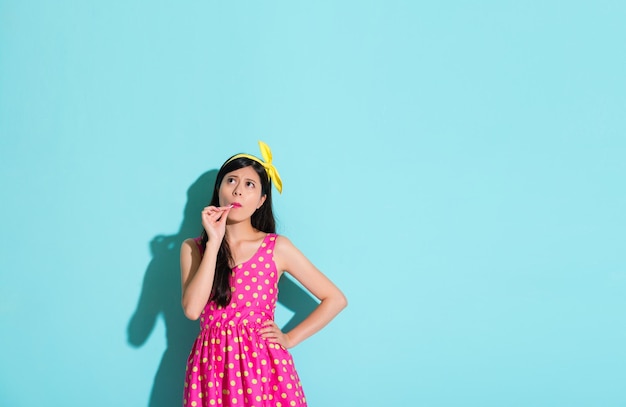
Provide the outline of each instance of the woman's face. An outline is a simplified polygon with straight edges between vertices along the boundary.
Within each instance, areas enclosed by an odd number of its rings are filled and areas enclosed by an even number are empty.
[[[232,171],[226,174],[222,180],[219,189],[219,202],[220,206],[225,206],[234,205],[228,216],[228,221],[240,221],[251,217],[254,212],[264,203],[267,195],[262,195],[262,188],[260,179],[258,174],[253,167],[249,166]]]

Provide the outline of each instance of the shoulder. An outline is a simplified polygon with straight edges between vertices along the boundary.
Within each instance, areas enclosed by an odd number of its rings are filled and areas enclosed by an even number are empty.
[[[199,247],[201,244],[202,238],[200,237],[196,237],[194,238],[188,238],[184,240],[182,244],[183,246],[187,245],[193,247]]]
[[[200,236],[195,238],[189,238],[184,240],[181,246],[181,253],[188,252],[186,253],[199,254],[202,252],[202,243],[201,245],[202,240]]]
[[[291,241],[285,236],[276,234],[272,234],[270,238],[274,238],[275,242],[275,250],[278,251],[282,249],[285,250],[290,250],[290,248],[295,248],[295,247]]]
[[[284,259],[294,259],[302,255],[299,249],[294,245],[290,239],[285,236],[280,235],[276,235],[274,251],[275,255],[279,258]]]
[[[301,282],[305,279],[307,275],[313,275],[317,272],[319,272],[307,257],[285,236],[277,236],[276,243],[274,250],[274,258],[279,270],[288,272],[298,280]]]

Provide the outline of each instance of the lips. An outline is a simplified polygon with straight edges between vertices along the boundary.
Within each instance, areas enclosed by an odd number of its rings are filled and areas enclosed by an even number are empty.
[[[236,208],[240,208],[242,205],[241,204],[237,202],[233,202],[232,204],[231,202],[231,207]]]

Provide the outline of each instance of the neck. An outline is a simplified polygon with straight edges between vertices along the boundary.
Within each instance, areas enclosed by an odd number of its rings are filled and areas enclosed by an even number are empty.
[[[230,224],[226,224],[226,237],[229,243],[231,243],[243,240],[247,240],[249,239],[258,232],[255,228],[254,229],[249,221],[247,222],[242,222]]]

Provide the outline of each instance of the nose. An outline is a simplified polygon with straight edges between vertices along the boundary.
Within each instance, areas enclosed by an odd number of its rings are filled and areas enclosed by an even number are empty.
[[[240,184],[238,183],[233,190],[233,195],[240,196],[241,194],[240,188]]]

